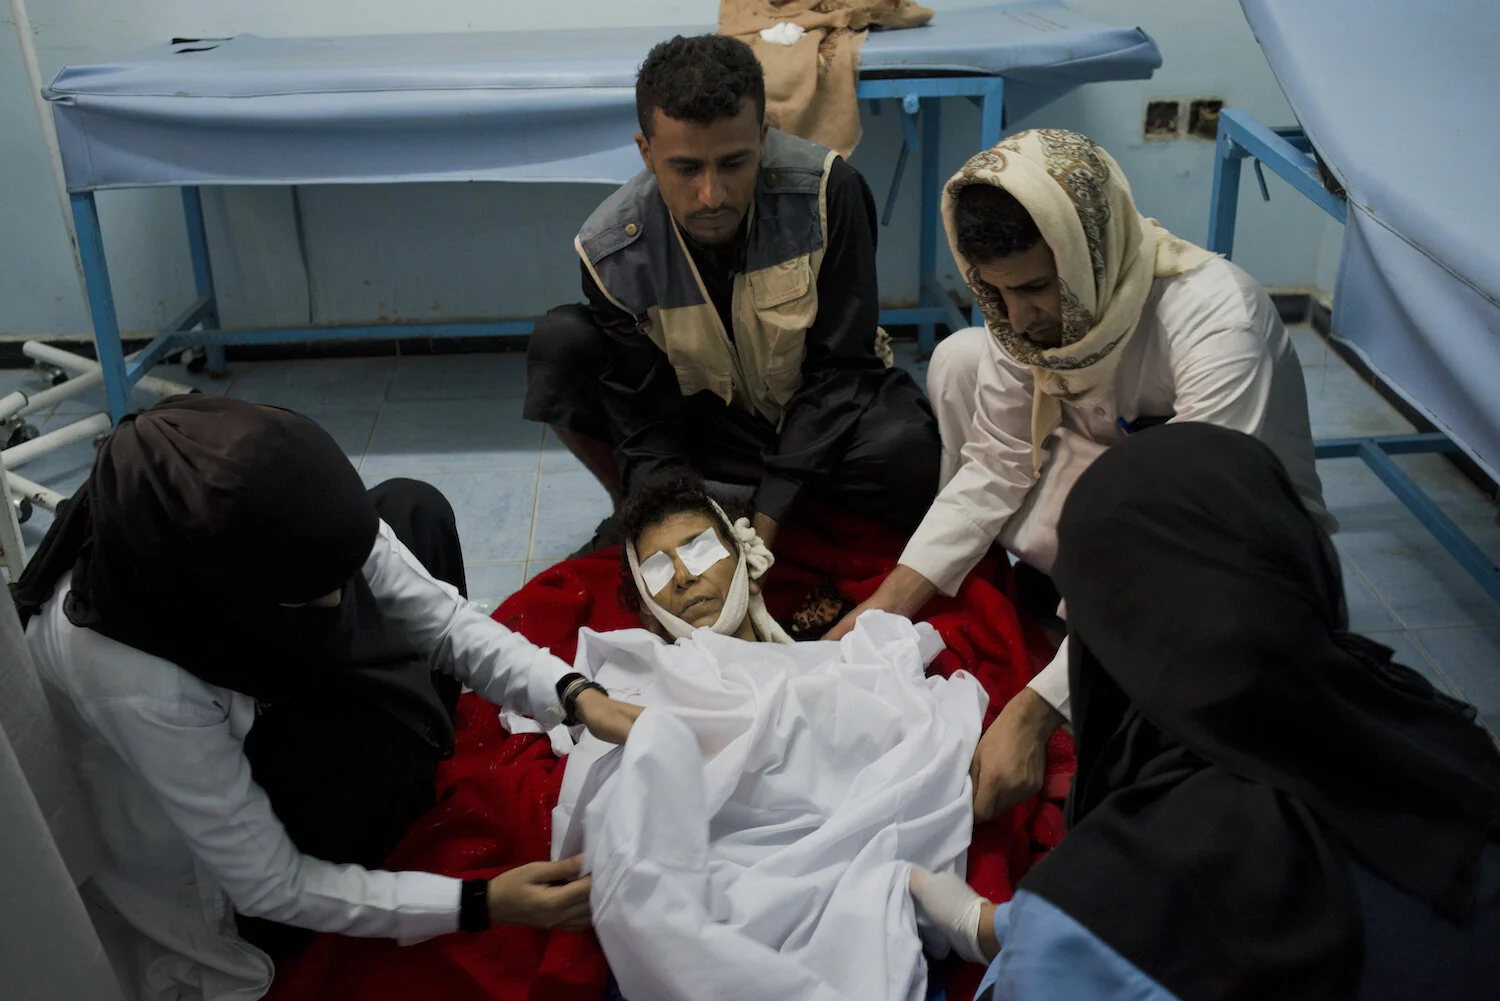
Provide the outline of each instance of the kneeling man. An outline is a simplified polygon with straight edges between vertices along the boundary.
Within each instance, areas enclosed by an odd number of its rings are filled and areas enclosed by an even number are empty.
[[[937,424],[917,382],[891,364],[891,350],[878,322],[874,201],[861,175],[830,150],[767,127],[762,71],[748,45],[729,37],[678,37],[654,47],[637,76],[638,143],[646,169],[596,209],[576,238],[587,304],[554,309],[535,326],[528,354],[527,419],[546,423],[608,490],[615,505],[639,478],[682,464],[711,480],[754,487],[755,530],[766,543],[799,501],[813,496],[907,533],[917,526],[936,493],[941,458]],[[619,541],[610,518],[582,552]]]
[[[944,487],[893,571],[870,599],[850,613],[826,638],[838,638],[868,607],[914,616],[936,592],[952,594],[996,540],[1024,561],[1017,574],[1049,588],[1058,514],[1074,480],[1104,448],[1165,421],[1213,423],[1258,437],[1277,454],[1308,514],[1331,533],[1337,526],[1325,507],[1315,465],[1303,375],[1287,333],[1266,291],[1240,268],[1165,231],[1138,212],[1121,169],[1105,151],[1078,133],[1047,129],[1022,132],[973,157],[947,185],[943,206],[951,249],[986,319],[986,327],[959,331],[937,345],[927,383],[942,428]],[[974,764],[976,813],[982,820],[1035,793],[1042,783],[1045,741],[1069,716],[1067,642],[1054,661],[1003,710],[979,745]],[[1159,581],[1162,602],[1172,602],[1172,581]]]

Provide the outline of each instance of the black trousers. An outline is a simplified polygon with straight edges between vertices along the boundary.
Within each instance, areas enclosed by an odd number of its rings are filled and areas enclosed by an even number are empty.
[[[358,698],[315,698],[282,700],[266,708],[256,719],[245,744],[255,782],[268,793],[273,810],[300,852],[330,862],[379,868],[413,822],[434,805],[438,752],[405,724]],[[452,507],[434,487],[412,480],[390,480],[369,491],[378,513],[433,576],[467,592],[462,554]],[[311,942],[314,932],[257,918],[238,917],[239,934],[282,962]],[[451,716],[455,708],[461,685],[445,674],[431,677]]]
[[[898,371],[888,378],[858,420],[846,449],[817,478],[809,481],[801,494],[909,533],[918,525],[936,495],[942,451],[936,422],[922,389],[908,376]],[[524,416],[529,420],[560,426],[615,446],[620,441],[604,412],[599,390],[608,357],[609,337],[598,329],[584,305],[558,306],[537,322],[528,345],[528,380]],[[706,392],[686,398],[682,430],[690,465],[708,480],[754,486],[764,474],[763,453],[777,442],[773,427]]]

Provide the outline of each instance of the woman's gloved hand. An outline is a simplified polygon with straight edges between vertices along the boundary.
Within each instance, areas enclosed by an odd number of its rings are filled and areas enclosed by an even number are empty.
[[[913,865],[910,875],[910,889],[920,916],[947,941],[956,953],[968,962],[986,964],[1000,951],[992,929],[995,906],[968,886],[962,878],[951,872],[934,874]]]

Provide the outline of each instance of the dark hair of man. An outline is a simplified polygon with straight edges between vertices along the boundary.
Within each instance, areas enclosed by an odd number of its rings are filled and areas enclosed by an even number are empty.
[[[744,99],[752,100],[758,116],[764,117],[766,102],[763,72],[751,48],[739,39],[719,35],[679,36],[654,46],[639,70],[636,83],[636,100],[638,119],[643,135],[650,139],[653,111],[658,110],[672,119],[700,124],[708,124],[739,115]]]
[[[723,535],[724,530],[710,502],[715,500],[732,520],[743,514],[736,505],[724,498],[711,494],[702,479],[688,469],[667,470],[645,480],[630,491],[617,517],[617,525],[622,542],[620,559],[621,569],[620,598],[623,606],[632,611],[640,611],[639,594],[623,544],[624,539],[636,544],[647,529],[674,515],[683,514],[700,514],[708,518]]]
[[[954,200],[954,220],[956,239],[959,251],[971,264],[984,265],[1008,256],[1031,249],[1042,239],[1039,229],[1027,211],[1011,193],[995,184],[971,183],[961,188]]]

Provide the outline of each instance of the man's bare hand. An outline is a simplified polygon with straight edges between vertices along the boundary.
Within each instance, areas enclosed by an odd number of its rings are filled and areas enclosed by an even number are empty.
[[[755,513],[752,524],[754,529],[767,548],[771,548],[779,527],[777,521],[761,513]]]
[[[877,609],[908,617],[914,617],[937,592],[937,588],[920,573],[903,565],[898,565],[885,579],[870,598],[855,607],[825,634],[824,640],[838,640],[851,631],[859,615],[870,609]]]
[[[983,822],[1040,792],[1045,776],[1045,746],[1052,733],[1065,722],[1062,715],[1032,689],[1024,688],[1003,708],[995,721],[979,740],[970,768],[976,822]]]

